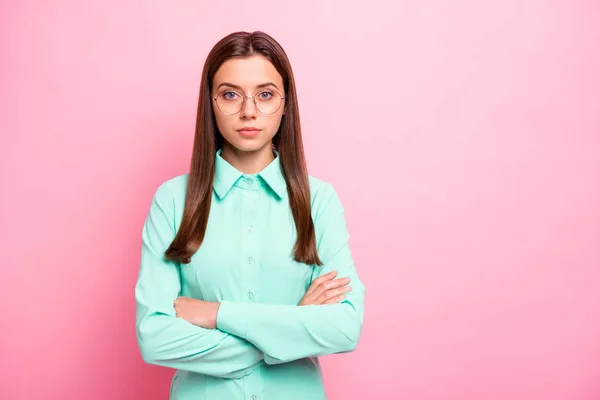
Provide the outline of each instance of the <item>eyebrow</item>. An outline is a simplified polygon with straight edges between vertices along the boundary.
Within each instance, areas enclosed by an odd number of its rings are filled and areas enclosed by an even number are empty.
[[[225,82],[224,82],[219,85],[218,85],[217,89],[218,89],[222,86],[227,86],[239,89],[240,90],[242,90],[243,89],[239,86],[231,83]],[[269,86],[273,86],[279,90],[278,86],[271,82],[265,82],[267,83],[263,83],[256,86],[257,89]]]

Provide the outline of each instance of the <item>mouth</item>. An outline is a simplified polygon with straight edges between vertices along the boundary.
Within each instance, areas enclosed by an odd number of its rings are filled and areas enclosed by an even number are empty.
[[[260,133],[261,130],[256,128],[245,128],[237,130],[242,136],[249,137],[255,136]]]

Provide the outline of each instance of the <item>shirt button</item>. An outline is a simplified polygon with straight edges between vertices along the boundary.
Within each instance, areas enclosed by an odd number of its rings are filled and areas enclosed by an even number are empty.
[[[257,400],[257,396],[256,395],[252,395],[251,398],[253,400]]]
[[[249,232],[252,232],[253,230],[253,226],[251,225],[250,224],[247,228],[248,233]]]
[[[249,291],[247,294],[247,295],[249,299],[252,299],[254,295],[252,291]]]
[[[248,257],[247,262],[248,264],[252,264],[254,260],[253,257]]]

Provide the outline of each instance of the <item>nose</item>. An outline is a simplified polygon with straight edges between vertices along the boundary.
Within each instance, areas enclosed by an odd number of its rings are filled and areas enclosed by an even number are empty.
[[[256,106],[254,102],[254,96],[245,96],[244,101],[242,106],[241,115],[242,118],[247,117],[253,117],[256,115],[257,111]]]

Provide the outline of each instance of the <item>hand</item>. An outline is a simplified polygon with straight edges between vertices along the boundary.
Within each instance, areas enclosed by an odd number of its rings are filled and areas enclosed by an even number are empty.
[[[344,300],[345,294],[351,290],[351,286],[346,286],[350,282],[350,278],[342,278],[334,279],[337,275],[337,271],[332,271],[314,280],[299,304],[300,306],[307,305],[315,305],[339,303]]]
[[[197,326],[208,329],[216,329],[216,325],[217,315],[220,303],[216,302],[210,302],[183,296],[180,296],[174,302],[174,308],[176,313],[176,317],[184,319]]]

